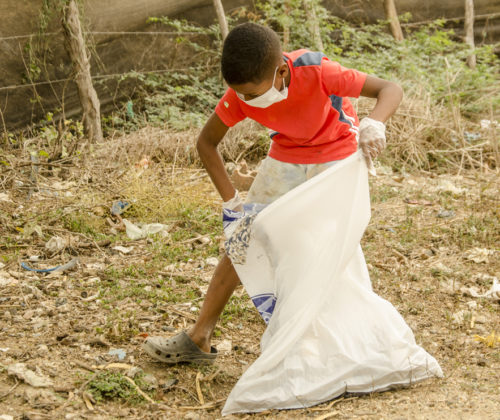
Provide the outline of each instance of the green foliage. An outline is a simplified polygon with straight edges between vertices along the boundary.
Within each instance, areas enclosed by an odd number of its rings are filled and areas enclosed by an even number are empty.
[[[443,28],[444,22],[439,20],[405,34],[405,40],[397,43],[387,30],[387,21],[355,27],[334,16],[317,0],[311,2],[318,18],[325,54],[345,66],[400,83],[407,92],[417,89],[430,94],[434,104],[442,103],[458,109],[463,116],[475,119],[483,118],[500,104],[500,92],[498,79],[499,59],[494,53],[494,46],[487,45],[476,48],[477,65],[475,69],[469,69],[464,62],[471,51],[452,30]],[[213,110],[224,90],[219,71],[221,43],[218,24],[205,28],[179,20],[164,18],[150,18],[150,22],[165,25],[171,30],[179,32],[176,41],[191,49],[194,59],[201,64],[201,68],[195,65],[187,72],[173,72],[144,75],[131,73],[125,77],[140,81],[142,98],[135,102],[136,110],[144,117],[132,120],[127,115],[126,109],[105,120],[110,127],[129,130],[142,122],[165,126],[175,130],[183,130],[190,127],[200,127]],[[298,0],[289,0],[290,8],[287,13],[283,0],[271,0],[256,2],[257,14],[243,8],[228,20],[231,27],[241,20],[251,20],[271,27],[280,34],[286,25],[290,26],[290,40],[287,50],[303,48],[314,49],[309,18]],[[402,21],[409,20],[410,14],[401,16]],[[187,31],[201,36],[185,36]]]
[[[144,397],[139,394],[136,389],[125,377],[121,372],[103,371],[97,373],[90,381],[87,386],[87,388],[97,402],[108,400],[124,400],[132,404],[140,403],[144,401]],[[150,391],[147,385],[144,381],[137,380],[136,382],[139,387],[143,388],[141,385],[145,385],[143,390],[146,391]]]

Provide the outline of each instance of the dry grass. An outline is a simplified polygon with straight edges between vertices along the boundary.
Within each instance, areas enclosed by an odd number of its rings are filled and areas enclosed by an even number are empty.
[[[142,157],[146,156],[157,162],[171,163],[175,166],[200,165],[200,161],[196,149],[196,142],[199,131],[194,129],[183,132],[176,132],[148,126],[133,133],[112,139],[104,144],[97,154],[95,158],[131,165],[137,163]],[[267,152],[266,147],[268,143],[265,128],[250,120],[246,120],[229,130],[224,139],[219,146],[219,150],[226,162],[236,162],[243,158],[252,159],[264,157]]]
[[[112,165],[101,159],[90,159],[66,174],[66,189],[55,196],[39,191],[28,201],[24,190],[7,190],[14,203],[0,202],[6,232],[1,271],[14,274],[18,283],[1,289],[0,340],[7,352],[0,352],[0,365],[23,362],[39,367],[42,374],[53,375],[59,387],[73,391],[79,389],[86,374],[82,367],[113,361],[104,342],[125,350],[128,358],[124,361],[154,375],[163,386],[174,378],[179,381],[168,389],[159,387],[149,396],[159,403],[132,405],[120,399],[95,404],[91,413],[79,393],[58,392],[55,400],[31,402],[25,397],[27,386],[21,383],[9,394],[15,381],[0,370],[0,395],[8,393],[0,402],[0,413],[30,412],[45,418],[55,418],[59,408],[91,418],[97,412],[103,417],[177,419],[187,416],[211,419],[220,418],[220,406],[245,368],[256,359],[264,325],[241,287],[226,308],[216,331],[215,346],[228,341],[233,347],[213,367],[181,366],[168,367],[151,361],[140,349],[141,333],[164,334],[189,327],[195,318],[214,268],[207,263],[207,257],[217,257],[222,234],[218,198],[208,177],[199,168],[154,162],[147,168],[135,166],[144,151],[122,149]],[[499,184],[493,172],[465,171],[462,176],[417,174],[406,176],[386,174],[371,180],[373,218],[362,241],[375,291],[395,306],[415,332],[417,341],[439,360],[446,375],[444,379],[428,381],[406,389],[325,403],[313,409],[266,412],[258,415],[234,416],[230,418],[298,419],[328,415],[334,418],[494,418],[500,406],[497,389],[500,356],[497,348],[474,340],[475,334],[485,337],[498,327],[499,306],[495,300],[469,297],[462,289],[474,287],[482,294],[491,286],[492,277],[500,275],[498,208]],[[113,232],[106,220],[114,197],[136,200],[125,216],[134,222],[159,221],[171,225],[168,238],[152,237],[147,240],[129,241],[123,232]],[[56,276],[23,272],[18,264],[32,255],[39,255],[45,264],[53,265],[77,253],[81,262],[78,271]],[[55,235],[74,238],[70,246],[57,255],[48,256],[44,248],[46,240]],[[41,173],[37,184],[42,191],[57,182],[66,169]],[[488,262],[476,263],[467,257],[474,247],[493,251]],[[42,236],[27,230],[33,220],[42,228]],[[133,249],[125,256],[111,248],[117,244]],[[96,248],[91,241],[111,240],[111,247]],[[94,155],[105,157],[111,144],[105,144]],[[29,166],[23,174],[20,168],[15,179],[29,179]],[[437,217],[441,209],[454,212],[449,218]],[[81,297],[97,294],[97,298],[86,303]]]
[[[486,129],[482,129],[479,122],[472,122],[460,116],[456,105],[437,105],[431,100],[430,93],[421,90],[417,87],[414,91],[406,92],[405,97],[397,112],[389,121],[387,127],[388,147],[381,160],[396,168],[425,170],[459,172],[465,169],[477,169],[483,171],[500,167],[500,125],[492,125]],[[368,114],[374,105],[374,101],[366,98],[360,98],[357,102],[357,108],[360,118]],[[494,121],[499,116],[491,114],[483,118]]]

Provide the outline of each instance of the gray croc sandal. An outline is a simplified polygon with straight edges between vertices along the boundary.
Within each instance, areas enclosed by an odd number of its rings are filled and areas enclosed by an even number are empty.
[[[168,338],[157,336],[147,338],[142,346],[146,353],[152,357],[162,362],[173,364],[182,362],[199,363],[212,363],[216,358],[218,353],[215,347],[211,347],[210,353],[203,352],[191,339],[185,331],[183,331],[172,337]]]

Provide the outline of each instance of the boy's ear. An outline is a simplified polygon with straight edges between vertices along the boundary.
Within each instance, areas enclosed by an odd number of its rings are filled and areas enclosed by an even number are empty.
[[[285,63],[282,63],[278,68],[277,73],[280,77],[285,78],[288,76],[289,70],[288,66],[285,61]]]

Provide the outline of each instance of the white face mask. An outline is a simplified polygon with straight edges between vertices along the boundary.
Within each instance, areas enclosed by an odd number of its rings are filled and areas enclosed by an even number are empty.
[[[246,101],[241,93],[236,92],[237,96],[244,102],[248,105],[254,107],[262,108],[266,108],[273,104],[281,101],[287,99],[288,94],[288,90],[286,86],[285,81],[283,81],[284,87],[282,91],[278,91],[274,86],[276,75],[278,68],[277,66],[273,79],[272,87],[267,91],[261,95],[253,99]]]

